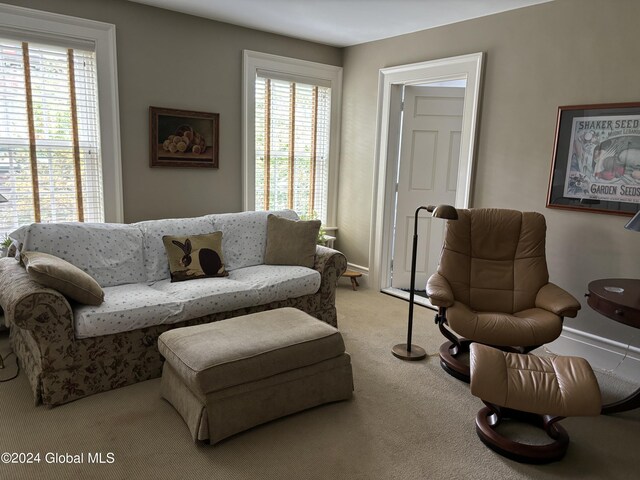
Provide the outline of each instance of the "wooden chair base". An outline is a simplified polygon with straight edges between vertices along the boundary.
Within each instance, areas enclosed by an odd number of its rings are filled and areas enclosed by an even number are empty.
[[[476,431],[480,439],[488,448],[501,455],[521,463],[543,464],[561,460],[566,453],[569,443],[569,436],[566,430],[555,422],[563,418],[538,415],[511,409],[501,408],[485,402],[487,406],[479,411],[476,418]],[[553,442],[543,445],[530,445],[514,441],[498,433],[495,429],[499,423],[506,419],[511,419],[527,423],[535,426],[544,429]]]
[[[459,355],[469,352],[469,346],[472,341],[465,339],[461,339],[458,346],[450,341],[443,343],[439,349],[440,363],[441,367],[449,374],[458,379],[467,383],[470,383],[470,366],[459,359]]]

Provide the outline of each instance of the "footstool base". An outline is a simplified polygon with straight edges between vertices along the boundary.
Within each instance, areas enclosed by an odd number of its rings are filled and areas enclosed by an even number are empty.
[[[521,463],[540,464],[548,463],[560,460],[564,457],[568,448],[570,438],[566,430],[556,422],[562,417],[550,417],[514,410],[501,408],[491,405],[480,410],[476,417],[476,433],[483,443],[492,450],[501,455]],[[532,445],[514,441],[498,433],[495,429],[499,423],[511,419],[530,424],[546,431],[552,442],[544,445]]]

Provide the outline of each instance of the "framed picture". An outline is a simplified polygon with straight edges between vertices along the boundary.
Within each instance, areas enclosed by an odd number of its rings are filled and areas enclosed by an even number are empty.
[[[189,167],[218,168],[219,136],[219,114],[162,108],[151,106],[149,110],[150,116],[150,167]]]
[[[640,103],[620,103],[616,104],[561,106],[558,110],[555,144],[546,207],[589,211],[622,215],[633,215],[640,210]]]

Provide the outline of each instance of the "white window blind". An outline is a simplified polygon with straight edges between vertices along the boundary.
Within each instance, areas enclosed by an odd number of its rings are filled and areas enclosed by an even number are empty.
[[[256,79],[255,96],[255,209],[260,210],[294,209],[301,216],[320,218],[326,224],[327,218],[331,101],[331,91],[329,87],[258,75]]]
[[[103,190],[97,98],[97,77],[95,53],[91,50],[29,42],[0,37],[0,193],[10,200],[0,208],[0,233],[8,233],[20,225],[33,222],[83,221],[104,222]]]

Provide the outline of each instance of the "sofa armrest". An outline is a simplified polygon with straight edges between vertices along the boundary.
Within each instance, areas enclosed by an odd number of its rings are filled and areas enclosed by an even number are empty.
[[[337,250],[323,246],[317,245],[314,264],[313,268],[323,274],[325,270],[335,268],[338,278],[347,270],[347,261],[345,256]]]
[[[0,258],[0,304],[4,310],[7,323],[29,331],[35,340],[40,346],[45,345],[55,347],[63,345],[67,351],[73,343],[74,338],[73,313],[68,301],[60,292],[43,286],[30,278],[25,269],[14,258]]]
[[[316,248],[316,254],[313,269],[318,271],[321,275],[320,293],[323,303],[335,305],[335,294],[338,280],[342,274],[347,270],[347,258],[340,252],[330,248],[318,245]]]
[[[440,307],[449,307],[453,305],[455,301],[453,292],[447,279],[438,273],[434,273],[427,281],[426,290],[427,295],[432,305]]]
[[[577,299],[563,289],[552,283],[548,283],[540,289],[536,297],[535,303],[535,307],[543,309],[564,317],[576,317],[581,306]]]

